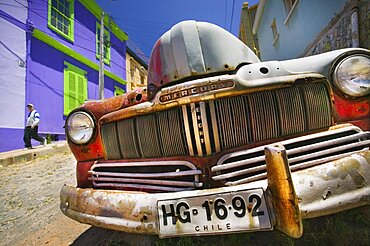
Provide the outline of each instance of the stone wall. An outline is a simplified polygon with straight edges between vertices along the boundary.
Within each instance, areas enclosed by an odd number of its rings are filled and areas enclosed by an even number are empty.
[[[370,1],[368,0],[366,1],[360,1],[358,5],[359,21],[359,27],[360,47],[370,49]]]
[[[370,49],[370,39],[369,35],[370,31],[370,0],[349,0],[343,10],[335,16],[325,28],[321,31],[317,37],[305,50],[301,56],[306,56],[318,54],[333,50],[351,47],[360,47]],[[358,19],[358,22],[353,22],[357,15]]]

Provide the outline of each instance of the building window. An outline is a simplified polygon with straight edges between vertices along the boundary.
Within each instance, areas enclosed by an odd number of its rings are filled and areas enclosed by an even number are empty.
[[[110,63],[110,33],[108,30],[104,29],[104,43],[103,47],[104,63],[106,63],[108,66]],[[99,60],[100,58],[100,25],[98,22],[96,25],[96,56]]]
[[[145,85],[145,75],[141,73],[140,76],[140,83],[141,85]]]
[[[136,68],[132,61],[130,63],[130,76],[131,82],[135,82],[135,74]]]
[[[278,39],[279,35],[278,31],[277,30],[276,21],[275,17],[271,24],[271,26],[273,37],[273,45],[275,45]]]
[[[74,40],[74,0],[48,0],[48,27],[67,39],[73,42]]]
[[[64,62],[64,115],[68,115],[72,110],[79,106],[83,104],[87,98],[87,77],[86,79],[87,72],[71,64]]]
[[[116,96],[121,95],[125,93],[125,90],[117,86],[115,86],[114,96]]]
[[[287,17],[284,23],[286,25],[292,14],[292,13],[296,6],[299,0],[284,0],[285,9],[286,11]]]
[[[284,0],[285,10],[286,8],[286,14],[288,15],[292,9],[294,4],[296,1],[297,0]]]

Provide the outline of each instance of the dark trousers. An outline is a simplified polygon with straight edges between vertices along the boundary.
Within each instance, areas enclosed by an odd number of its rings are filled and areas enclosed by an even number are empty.
[[[25,147],[32,147],[31,143],[31,139],[35,139],[41,143],[43,143],[45,139],[38,135],[38,126],[36,126],[33,128],[27,126],[24,131],[24,138],[23,138],[25,145]]]

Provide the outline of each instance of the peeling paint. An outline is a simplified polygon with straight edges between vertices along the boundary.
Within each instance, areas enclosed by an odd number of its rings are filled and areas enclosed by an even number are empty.
[[[322,196],[323,199],[325,200],[329,198],[332,194],[331,190],[330,189],[329,187],[327,190],[325,190],[323,195]]]

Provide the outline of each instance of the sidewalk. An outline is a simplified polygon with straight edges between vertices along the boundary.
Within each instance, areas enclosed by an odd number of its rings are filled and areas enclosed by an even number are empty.
[[[58,142],[53,142],[44,146],[41,145],[36,147],[32,149],[22,149],[5,152],[0,153],[0,168],[6,166],[20,162],[33,160],[40,157],[52,154],[66,152],[70,152],[70,150],[66,141],[56,141]]]

